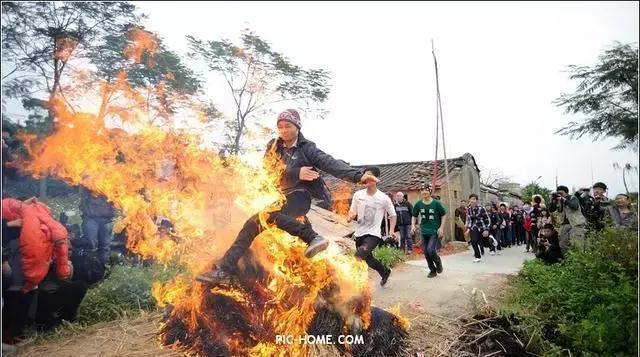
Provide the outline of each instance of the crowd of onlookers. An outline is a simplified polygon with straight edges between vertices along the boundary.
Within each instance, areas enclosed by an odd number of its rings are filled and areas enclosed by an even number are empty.
[[[637,231],[638,227],[638,217],[636,209],[632,207],[631,198],[628,194],[622,193],[616,195],[614,201],[606,197],[607,187],[603,182],[597,182],[589,189],[583,189],[571,194],[566,186],[561,185],[547,198],[533,194],[531,201],[520,202],[509,204],[505,202],[491,202],[479,203],[477,195],[471,195],[468,200],[461,200],[454,210],[454,220],[455,226],[454,237],[456,241],[466,242],[473,247],[475,261],[480,262],[487,248],[491,255],[500,254],[503,249],[522,246],[525,253],[533,253],[539,258],[552,263],[562,259],[571,245],[583,245],[587,231],[600,231],[606,226]],[[414,237],[410,233],[412,205],[401,191],[394,195],[388,194],[393,198],[397,216],[396,230],[401,240],[395,244],[407,254],[411,254],[414,244]],[[382,232],[385,232],[388,222],[383,222]]]

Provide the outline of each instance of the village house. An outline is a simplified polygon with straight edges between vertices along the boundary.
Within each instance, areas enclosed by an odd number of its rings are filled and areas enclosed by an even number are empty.
[[[454,208],[450,209],[447,194],[447,184],[444,160],[407,162],[372,165],[353,165],[359,169],[369,166],[376,166],[380,168],[381,175],[378,187],[382,192],[394,194],[399,191],[407,195],[409,202],[414,204],[421,199],[420,187],[426,182],[433,184],[432,176],[434,171],[434,164],[436,164],[437,176],[434,189],[433,196],[440,196],[441,201],[449,211],[454,211],[462,199],[467,199],[470,194],[474,193],[480,196],[481,188],[479,170],[474,157],[469,152],[459,157],[447,159],[447,167],[449,171],[449,184],[451,204]],[[353,192],[364,187],[340,180],[323,172],[322,175],[332,193],[333,207],[343,207],[338,212],[344,212],[348,209]],[[446,240],[453,240],[454,219],[448,219],[448,223],[445,229]]]

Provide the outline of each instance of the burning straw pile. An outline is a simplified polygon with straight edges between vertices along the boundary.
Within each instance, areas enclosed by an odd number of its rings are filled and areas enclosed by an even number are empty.
[[[232,285],[207,288],[194,282],[194,276],[205,270],[224,253],[247,218],[253,213],[278,206],[282,200],[276,186],[278,163],[272,162],[271,170],[263,170],[234,157],[223,159],[202,145],[203,138],[188,131],[171,128],[169,113],[162,113],[165,127],[153,126],[147,92],[163,92],[163,99],[171,95],[162,84],[157,88],[133,88],[127,84],[126,67],[114,82],[67,89],[66,98],[54,98],[51,105],[56,115],[56,130],[46,138],[23,136],[31,158],[22,164],[23,170],[36,176],[45,173],[105,195],[123,214],[113,229],[127,233],[127,247],[144,258],[152,258],[162,263],[183,265],[186,272],[167,284],[154,283],[153,293],[159,306],[170,306],[161,335],[161,342],[203,355],[304,355],[310,353],[310,346],[303,343],[284,344],[276,342],[277,336],[332,335],[361,335],[364,343],[336,345],[339,351],[361,356],[390,355],[401,352],[406,338],[406,320],[371,306],[366,264],[346,255],[334,244],[311,260],[304,258],[304,245],[295,238],[273,227],[268,228],[255,240],[250,254],[241,261],[240,272]],[[156,40],[144,31],[133,31],[128,41],[132,63],[153,59]],[[181,116],[202,117],[198,107],[179,99]],[[171,234],[158,229],[155,222],[164,218],[173,223]],[[82,83],[82,75],[73,83]],[[91,102],[95,111],[85,106]],[[73,110],[68,104],[75,101]]]
[[[267,286],[268,277],[264,269],[248,258],[233,285],[210,288],[197,287],[201,299],[198,306],[172,306],[168,308],[161,336],[163,344],[182,346],[203,356],[242,355],[305,355],[318,344],[326,344],[319,348],[325,351],[331,347],[327,345],[333,343],[338,352],[351,354],[355,356],[392,356],[401,354],[405,347],[407,336],[405,320],[383,310],[370,306],[367,296],[354,296],[348,301],[339,300],[339,283],[331,282],[318,292],[315,301],[310,297],[314,294],[312,285],[301,284],[286,289],[286,299],[279,299]],[[314,308],[304,315],[298,308],[312,302]],[[302,319],[310,320],[307,325],[298,325]],[[282,338],[276,336],[292,336],[288,342]],[[287,317],[293,324],[280,320]],[[300,340],[305,335],[315,337]],[[292,261],[285,264],[296,264]],[[344,336],[339,341],[338,336]]]

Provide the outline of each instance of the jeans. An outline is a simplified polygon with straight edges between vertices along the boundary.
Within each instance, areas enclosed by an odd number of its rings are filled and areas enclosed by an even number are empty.
[[[92,249],[97,249],[98,253],[98,257],[103,264],[107,263],[110,253],[110,248],[112,237],[112,233],[113,225],[112,218],[100,217],[91,217],[83,216],[82,226],[83,238],[89,242]]]
[[[423,249],[426,260],[428,264],[429,270],[432,272],[436,272],[437,268],[442,266],[441,260],[436,251],[440,248],[440,239],[437,234],[429,235],[422,234],[423,240]]]
[[[400,248],[403,250],[411,252],[412,251],[413,241],[410,230],[410,226],[408,225],[400,225],[398,227],[401,239],[400,244]]]
[[[382,241],[381,238],[370,235],[363,235],[365,236],[356,237],[356,246],[357,250],[355,254],[356,257],[365,261],[369,267],[375,270],[379,273],[382,278],[387,271],[387,268],[379,261],[373,256],[372,252],[378,245]]]
[[[483,239],[482,233],[475,229],[472,229],[470,233],[471,237],[471,244],[473,248],[474,252],[474,257],[480,259],[483,254],[484,256],[484,252]]]
[[[286,196],[286,199],[281,209],[277,211],[270,212],[266,222],[269,224],[274,224],[291,235],[299,238],[308,244],[318,235],[312,228],[311,225],[306,219],[304,223],[299,222],[296,218],[305,216],[310,209],[311,203],[311,196],[309,192],[305,191],[295,191]],[[233,243],[221,260],[220,266],[224,271],[232,272],[237,268],[237,263],[249,248],[254,240],[264,228],[261,224],[259,214],[255,214],[247,220]]]

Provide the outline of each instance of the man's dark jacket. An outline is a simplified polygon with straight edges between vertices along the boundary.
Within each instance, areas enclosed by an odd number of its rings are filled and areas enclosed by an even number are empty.
[[[395,203],[394,206],[396,212],[397,218],[397,226],[411,225],[412,211],[412,204],[405,200],[400,203]]]
[[[265,158],[267,158],[273,152],[276,156],[285,166],[279,182],[281,192],[286,195],[294,191],[306,191],[311,193],[312,197],[325,201],[330,200],[330,194],[322,178],[311,181],[301,181],[299,178],[300,169],[305,166],[310,166],[316,171],[321,170],[338,178],[355,183],[359,182],[364,173],[360,170],[353,168],[343,161],[335,159],[330,155],[317,148],[315,143],[306,139],[300,132],[296,146],[288,149],[286,148],[282,139],[273,139],[268,143]]]

